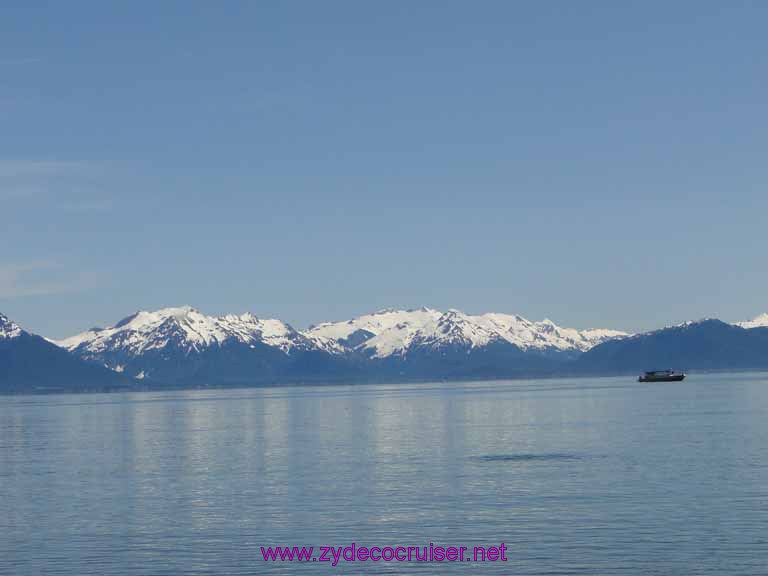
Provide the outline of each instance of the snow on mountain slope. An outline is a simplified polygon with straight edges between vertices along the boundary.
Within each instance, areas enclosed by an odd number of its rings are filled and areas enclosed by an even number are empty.
[[[323,323],[310,328],[307,333],[312,335],[335,340],[345,340],[352,334],[360,330],[364,330],[376,335],[392,328],[404,330],[406,326],[421,326],[431,320],[436,320],[443,314],[439,311],[424,307],[416,310],[404,310],[388,309],[358,317],[348,321]]]
[[[303,333],[328,352],[342,353],[350,349],[366,349],[374,352],[373,356],[382,357],[387,356],[407,346],[415,333],[426,324],[440,318],[441,312],[426,307],[414,310],[401,310],[389,309],[361,316],[348,321],[323,323],[312,327]]]
[[[18,338],[22,332],[21,328],[15,323],[0,312],[0,340],[9,340],[14,338]]]
[[[478,348],[493,342],[505,341],[525,351],[585,351],[606,340],[627,336],[622,332],[602,329],[580,330],[559,327],[548,320],[533,322],[519,316],[494,313],[472,316],[457,310],[451,310],[445,313],[427,308],[415,310],[386,310],[344,322],[326,323],[313,327],[305,333],[308,337],[334,341],[343,348],[359,350],[374,358],[384,358],[394,355],[405,355],[411,347],[463,346],[469,348]]]
[[[737,322],[735,325],[739,326],[746,329],[756,328],[763,327],[768,327],[768,313],[764,313],[756,317],[751,320],[742,322]]]
[[[517,315],[511,315],[490,313],[485,315],[469,317],[475,322],[492,329],[508,342],[517,346],[523,350],[539,350],[552,349],[564,351],[575,350],[583,352],[607,340],[628,336],[623,332],[605,329],[594,329],[580,330],[560,327],[548,319],[538,322],[530,321]]]
[[[415,348],[425,348],[436,349],[447,346],[468,348],[468,349],[481,347],[502,339],[498,332],[490,322],[477,321],[480,317],[469,316],[457,310],[449,310],[437,319],[424,325],[413,337],[410,344]],[[403,347],[403,351],[407,354],[407,347]]]
[[[218,346],[231,339],[248,345],[258,341],[288,353],[295,347],[311,347],[306,338],[286,324],[278,320],[260,319],[248,313],[241,315],[228,315],[221,317],[209,317],[190,307],[167,308],[152,312],[140,311],[120,321],[112,327],[93,329],[55,343],[69,351],[76,351],[86,357],[94,357],[103,352],[118,350],[131,356],[138,356],[149,351],[173,347],[186,354],[202,351],[213,346]]]

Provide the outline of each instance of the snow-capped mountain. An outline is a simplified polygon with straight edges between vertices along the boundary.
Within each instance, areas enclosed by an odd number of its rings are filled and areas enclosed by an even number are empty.
[[[751,320],[741,322],[737,322],[736,325],[746,329],[759,328],[768,327],[768,312],[763,314],[759,315]]]
[[[140,311],[107,328],[96,328],[55,343],[71,351],[77,350],[83,355],[97,355],[105,351],[113,351],[117,349],[134,356],[153,350],[173,348],[186,354],[203,351],[213,346],[219,346],[231,340],[250,345],[258,342],[277,348],[288,353],[294,348],[306,348],[311,346],[304,336],[283,322],[272,319],[261,319],[249,313],[216,317],[207,316],[188,306],[161,309],[153,312]]]
[[[477,349],[496,343],[505,343],[513,345],[523,352],[583,352],[605,341],[626,336],[623,332],[602,329],[580,330],[559,327],[549,320],[534,323],[520,316],[495,313],[479,315],[469,315],[457,310],[442,312],[427,307],[414,310],[385,310],[344,322],[326,323],[315,326],[306,331],[306,335],[318,342],[334,342],[337,348],[326,347],[330,352],[343,349],[360,351],[372,358],[385,358],[393,356],[406,356],[410,350],[428,348],[437,349],[443,346]]]
[[[221,368],[233,378],[241,378],[232,371],[239,363],[243,369],[256,370],[256,374],[242,374],[242,377],[258,379],[266,375],[272,377],[294,356],[318,349],[312,341],[285,323],[275,319],[261,319],[249,313],[216,317],[207,316],[189,306],[152,311],[140,311],[107,328],[96,328],[55,343],[83,359],[99,363],[118,372],[123,372],[137,379],[156,378],[171,381],[182,380],[200,375],[226,359],[229,364]]]
[[[0,340],[9,340],[21,336],[22,332],[21,328],[2,313],[0,313]]]
[[[426,325],[438,320],[443,315],[439,311],[424,307],[416,310],[404,310],[388,309],[358,317],[348,321],[322,323],[311,328],[304,333],[330,352],[343,353],[353,350],[365,351],[366,355],[373,357],[384,357],[403,352],[407,348],[415,334]]]

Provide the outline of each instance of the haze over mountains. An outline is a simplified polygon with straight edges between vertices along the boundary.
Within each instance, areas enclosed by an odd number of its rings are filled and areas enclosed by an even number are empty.
[[[124,387],[205,386],[239,386],[303,382],[502,378],[635,373],[645,369],[668,367],[687,369],[768,369],[768,313],[735,325],[708,319],[636,335],[608,329],[579,330],[561,327],[549,320],[531,321],[516,315],[493,313],[473,316],[454,309],[444,312],[429,308],[410,310],[384,310],[345,321],[322,323],[300,331],[279,320],[258,318],[250,313],[212,317],[187,306],[135,313],[106,328],[95,328],[55,343],[30,334],[0,314],[0,390],[112,389]]]

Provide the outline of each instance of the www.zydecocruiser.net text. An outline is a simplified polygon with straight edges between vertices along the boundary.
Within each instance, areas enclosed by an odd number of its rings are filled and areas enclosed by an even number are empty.
[[[327,562],[334,566],[342,562],[488,562],[507,561],[507,547],[503,542],[498,546],[476,546],[472,547],[460,546],[438,546],[432,543],[427,546],[361,546],[354,543],[348,546],[332,546],[306,547],[290,546],[260,547],[264,561],[283,562]]]

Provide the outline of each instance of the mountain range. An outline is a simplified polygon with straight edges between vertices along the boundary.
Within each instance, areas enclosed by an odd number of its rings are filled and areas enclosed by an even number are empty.
[[[346,321],[324,323],[300,332],[280,320],[258,318],[250,314],[209,317],[188,306],[134,314],[107,328],[97,328],[54,343],[83,360],[98,364],[134,379],[150,379],[170,384],[204,384],[212,381],[230,385],[287,380],[393,379],[511,376],[540,371],[573,358],[597,344],[627,334],[606,330],[581,331],[559,327],[550,321],[532,322],[521,317],[499,314],[471,316],[456,310],[442,312],[428,308],[412,310],[385,310]]]
[[[520,316],[496,313],[470,315],[457,310],[440,311],[429,308],[406,310],[389,309],[339,322],[325,322],[300,331],[279,320],[259,318],[251,314],[208,316],[188,306],[151,311],[139,311],[108,327],[93,329],[56,342],[30,334],[0,313],[0,391],[32,391],[199,386],[240,386],[303,382],[377,381],[535,377],[565,375],[599,375],[633,373],[646,369],[672,367],[686,369],[768,369],[768,313],[738,325],[707,319],[635,335],[608,329],[579,330],[561,327],[549,320],[531,321]]]

